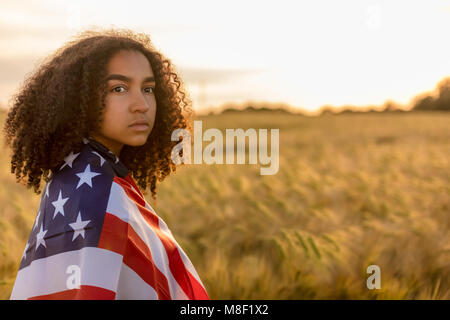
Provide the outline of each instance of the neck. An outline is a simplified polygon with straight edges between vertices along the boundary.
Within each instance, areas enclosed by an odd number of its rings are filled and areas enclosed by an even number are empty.
[[[117,142],[107,138],[101,135],[93,134],[91,134],[90,137],[104,145],[106,147],[118,157],[119,157],[121,151],[123,147],[123,144]]]

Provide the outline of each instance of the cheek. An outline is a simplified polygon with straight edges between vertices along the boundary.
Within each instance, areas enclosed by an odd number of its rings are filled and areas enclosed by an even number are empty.
[[[154,96],[149,96],[146,101],[148,106],[148,110],[147,110],[146,114],[149,119],[154,119],[156,115],[157,105],[156,100]]]
[[[102,126],[103,131],[107,133],[108,132],[112,132],[118,130],[116,129],[120,127],[120,122],[127,118],[120,114],[120,108],[118,103],[114,103],[113,99],[109,99],[109,101],[105,101],[106,105],[105,105],[103,121]]]
[[[149,118],[151,121],[154,127],[154,125],[155,121],[156,123],[156,118],[157,108],[156,103],[154,104],[150,107],[149,114]]]

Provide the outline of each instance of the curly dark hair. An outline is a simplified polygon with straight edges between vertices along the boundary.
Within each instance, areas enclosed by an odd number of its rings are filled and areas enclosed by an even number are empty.
[[[137,147],[124,145],[119,156],[145,195],[148,185],[151,191],[152,198],[156,200],[156,182],[162,180],[177,168],[171,159],[171,150],[179,142],[171,141],[172,130],[180,128],[193,132],[191,123],[194,113],[191,107],[192,103],[170,60],[155,49],[148,35],[134,32],[128,29],[92,29],[81,32],[42,62],[31,76],[26,77],[18,93],[12,97],[12,105],[9,110],[4,128],[5,146],[12,148],[11,173],[15,173],[17,181],[21,183],[26,182],[27,189],[33,187],[35,193],[41,194],[41,178],[48,182],[48,174],[56,169],[70,151],[80,151],[83,144],[82,140],[92,131],[99,131],[105,106],[107,66],[113,55],[120,50],[135,50],[140,52],[148,59],[156,80],[154,92],[157,108],[154,126],[145,144]]]

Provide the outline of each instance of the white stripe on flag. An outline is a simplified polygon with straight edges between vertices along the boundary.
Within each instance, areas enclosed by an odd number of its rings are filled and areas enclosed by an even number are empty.
[[[120,276],[117,293],[115,299],[118,300],[124,299],[145,300],[158,300],[158,296],[155,290],[148,284],[137,274],[130,268],[125,264],[123,264]]]
[[[10,299],[14,300],[18,299],[22,300],[32,297],[50,294],[73,289],[75,289],[66,285],[76,273],[68,267],[74,265],[80,268],[80,285],[85,285],[94,286],[110,290],[116,292],[123,257],[114,252],[100,248],[90,247],[85,247],[79,250],[70,251],[33,261],[29,266],[19,270]]]
[[[169,267],[169,261],[163,244],[153,229],[142,216],[135,203],[130,199],[128,197],[124,189],[120,185],[115,182],[113,182],[107,207],[107,212],[115,216],[121,220],[129,224],[150,250],[154,264],[165,276],[167,279],[172,300],[187,300],[188,298],[174,277]]]

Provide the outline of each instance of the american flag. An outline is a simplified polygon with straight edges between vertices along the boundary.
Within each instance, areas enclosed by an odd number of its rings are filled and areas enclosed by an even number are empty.
[[[150,299],[205,300],[209,299],[207,292],[189,258],[177,242],[165,223],[147,202],[122,162],[103,144],[90,137],[83,139],[84,144],[80,152],[67,154],[62,165],[52,172],[42,194],[36,219],[24,251],[10,299]]]

